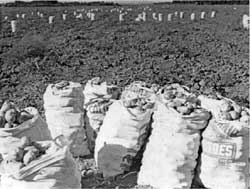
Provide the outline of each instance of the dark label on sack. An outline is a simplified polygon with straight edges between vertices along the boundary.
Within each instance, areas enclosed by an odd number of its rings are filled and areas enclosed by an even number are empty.
[[[236,145],[235,143],[223,142],[218,142],[207,139],[203,139],[202,143],[203,149],[203,153],[209,156],[215,157],[221,159],[222,161],[227,160],[231,160],[235,159],[236,151]]]

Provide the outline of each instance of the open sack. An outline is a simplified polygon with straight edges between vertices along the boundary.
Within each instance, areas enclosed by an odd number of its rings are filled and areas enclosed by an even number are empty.
[[[203,107],[211,111],[213,117],[208,126],[203,133],[201,162],[199,167],[200,171],[200,179],[205,187],[216,189],[246,189],[249,185],[250,176],[249,175],[249,159],[250,155],[249,151],[250,113],[249,109],[240,106],[233,101],[224,97],[220,96],[213,98],[205,96],[200,96],[201,104]]]
[[[71,141],[70,150],[74,157],[90,155],[89,144],[86,134],[86,130],[84,127],[84,117],[83,104],[84,98],[82,85],[79,83],[64,81],[58,82],[60,83],[52,84],[48,85],[43,97],[44,99],[44,105],[46,120],[52,136],[54,138],[60,135],[64,135],[66,137]]]
[[[165,86],[159,93],[153,117],[152,131],[143,156],[142,163],[138,177],[138,185],[149,185],[159,189],[171,189],[180,188],[185,189],[190,188],[194,177],[194,173],[197,162],[201,133],[200,131],[206,127],[211,116],[209,112],[200,107],[197,97],[190,93],[186,87],[175,84],[171,85]]]
[[[81,178],[80,173],[72,156],[68,149],[68,145],[64,137],[60,136],[53,141],[46,141],[38,142],[27,144],[27,138],[18,139],[13,137],[9,138],[9,144],[10,148],[5,150],[3,157],[3,161],[1,164],[0,175],[1,173],[1,189],[25,189],[29,188],[50,189],[81,189],[81,183],[80,185]],[[40,155],[36,154],[40,152]],[[5,145],[8,143],[6,141]]]
[[[141,82],[134,82],[123,91],[121,99],[116,101],[110,106],[108,111],[105,117],[96,140],[95,153],[95,159],[99,168],[105,177],[109,177],[118,175],[130,171],[131,166],[134,158],[145,142],[145,139],[148,134],[148,131],[153,110],[155,101],[155,96],[154,91],[149,88],[147,88],[145,83]]]
[[[28,107],[23,109],[19,109],[14,103],[7,100],[8,101],[5,101],[0,110],[0,140],[4,140],[6,137],[11,136],[20,138],[24,136],[26,136],[35,141],[40,140],[38,141],[49,140],[51,139],[51,135],[49,130],[47,124],[39,114],[38,110],[36,108],[32,107]]]

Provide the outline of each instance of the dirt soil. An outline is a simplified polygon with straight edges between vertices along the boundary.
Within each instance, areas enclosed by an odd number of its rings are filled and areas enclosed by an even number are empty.
[[[112,13],[108,10],[114,7],[101,7],[104,11],[96,13],[96,21],[92,22],[88,19],[78,20],[73,17],[73,11],[82,8],[89,9],[97,7],[36,7],[2,8],[0,43],[0,102],[6,99],[13,99],[20,107],[35,106],[43,113],[43,94],[47,85],[62,80],[71,80],[85,84],[88,79],[98,76],[122,87],[135,80],[141,80],[162,85],[177,82],[191,87],[192,91],[198,94],[207,94],[218,92],[242,105],[249,107],[249,33],[242,25],[242,14],[248,14],[248,6],[237,5],[233,6],[229,5],[204,6],[192,5],[151,5],[152,11],[164,13],[163,22],[154,21],[149,14],[147,22],[134,22],[136,15],[144,10],[139,6],[130,6],[133,10],[125,17],[125,21],[121,23],[118,20],[118,13]],[[118,185],[122,188],[130,188],[136,185],[136,172],[117,177],[112,180],[103,180],[97,172],[90,172],[83,175],[83,188],[113,188]],[[19,18],[17,22],[17,33],[11,33],[10,20],[14,18],[17,13],[26,13],[26,19]],[[176,11],[185,11],[183,20],[173,17],[173,22],[167,22],[167,14]],[[194,12],[198,17],[202,10],[207,12],[206,18],[202,20],[198,18],[194,21],[190,21],[190,13]],[[80,164],[84,167],[86,161],[89,163],[87,167],[95,170],[92,159],[81,159]],[[55,15],[54,24],[48,25],[48,15]],[[66,21],[62,21],[62,14],[65,10],[69,14]],[[44,13],[44,18],[39,18],[36,14],[37,10]],[[212,10],[216,10],[216,18],[209,18]],[[9,20],[3,20],[7,14]],[[34,11],[34,17],[30,13]]]

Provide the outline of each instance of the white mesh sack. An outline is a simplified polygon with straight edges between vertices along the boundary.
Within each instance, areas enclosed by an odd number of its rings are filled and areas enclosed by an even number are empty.
[[[201,104],[212,112],[213,117],[205,131],[203,133],[201,162],[200,163],[200,178],[205,187],[216,189],[246,189],[249,185],[249,134],[250,128],[249,123],[250,117],[250,113],[249,109],[239,106],[233,101],[224,97],[219,96],[216,98],[212,98],[204,96],[200,96]]]
[[[126,88],[122,95],[122,99],[114,102],[110,107],[104,119],[103,124],[98,135],[96,140],[95,153],[95,159],[97,163],[98,167],[103,173],[104,177],[116,176],[130,170],[130,167],[132,163],[134,158],[145,142],[145,139],[147,135],[152,113],[153,111],[155,95],[154,92],[135,83],[133,83]],[[132,89],[138,88],[142,87],[140,92],[144,91],[143,93],[139,93],[139,91],[133,91]]]
[[[83,89],[80,83],[69,82],[67,81],[63,81],[58,83],[48,85],[44,95],[44,105],[46,120],[52,136],[54,138],[60,135],[66,136],[71,142],[70,151],[75,156],[84,156],[90,154],[88,140],[87,141],[86,131],[84,127],[84,119],[83,104],[84,98],[82,93]]]
[[[138,184],[143,185],[149,185],[161,189],[190,188],[194,175],[194,171],[197,163],[196,161],[200,144],[200,130],[206,128],[210,115],[210,114],[199,106],[198,102],[194,95],[190,94],[186,88],[176,84],[168,86],[165,86],[159,95],[159,99],[156,104],[156,109],[153,116],[152,132],[143,155],[142,164],[138,177]]]

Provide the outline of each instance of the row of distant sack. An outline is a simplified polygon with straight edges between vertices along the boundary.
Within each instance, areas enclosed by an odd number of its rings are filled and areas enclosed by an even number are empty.
[[[83,15],[86,14],[87,17],[92,21],[96,20],[95,19],[95,13],[91,12],[78,13],[75,11],[74,10],[73,15],[76,17],[74,18],[83,19]],[[172,22],[173,16],[178,17],[182,19],[184,18],[184,12],[182,11],[178,12],[178,11],[173,12],[175,13],[169,13],[167,16],[167,20]],[[144,10],[142,13],[138,14],[138,17],[136,17],[135,21],[146,21],[148,16],[148,15]],[[155,20],[159,21],[163,21],[163,14],[161,13],[152,12],[152,18]],[[204,11],[203,10],[200,14],[200,18],[203,19],[205,19],[205,14],[209,15],[209,17],[213,18],[216,16],[216,12],[214,11],[211,12],[211,14],[207,13]],[[124,16],[128,14],[128,12],[126,11],[121,11],[119,14],[119,21],[124,21]],[[22,13],[24,14],[16,14],[16,18],[21,18],[25,19],[26,15],[26,14]],[[51,23],[53,22],[53,18],[55,18],[55,16],[49,16],[49,23]],[[62,15],[62,19],[65,20],[66,20],[68,14],[64,13]],[[44,16],[44,14],[39,12],[37,12],[37,16],[41,17],[42,19]],[[195,17],[195,13],[191,13],[190,18],[192,20],[194,20],[196,16]],[[4,20],[8,20],[8,16],[5,16]],[[199,17],[198,15],[197,17]]]
[[[203,11],[203,12],[200,13],[200,16],[196,16],[196,14],[195,13],[191,13],[190,16],[190,20],[194,20],[198,17],[200,17],[200,19],[205,19],[205,15],[211,15],[208,17],[215,18],[216,14],[215,10],[210,13],[212,14],[207,13]],[[176,12],[167,14],[167,21],[169,21],[169,22],[173,20],[173,16],[178,18],[183,19],[184,17],[184,13],[183,11],[179,12],[175,11]],[[141,21],[145,22],[146,20],[150,18],[148,14],[144,11],[142,13],[138,14],[138,15],[135,19],[135,21],[139,22]],[[249,29],[250,18],[248,15],[244,14],[242,20],[242,24],[244,28]],[[164,15],[161,13],[159,13],[153,12],[152,15],[153,20],[161,22],[164,20]],[[96,14],[92,12],[87,12],[86,14],[87,18],[93,21],[96,19]],[[11,20],[11,28],[12,32],[16,32],[17,26],[17,20]],[[124,16],[128,14],[128,12],[121,12],[123,13],[119,13],[119,17],[118,17],[120,22],[125,21],[125,20]],[[74,13],[73,13],[76,19],[83,19],[83,13],[77,13],[75,10]],[[55,16],[49,16],[48,18],[48,22],[49,24],[53,24],[53,23]],[[62,16],[62,20],[66,21],[67,17],[68,14],[63,13]],[[37,15],[41,18],[43,18],[45,14],[38,12],[37,11]],[[24,20],[25,18],[26,14],[22,14],[21,16]],[[16,18],[20,18],[20,14],[16,14]],[[6,15],[3,19],[8,20],[8,18]]]

